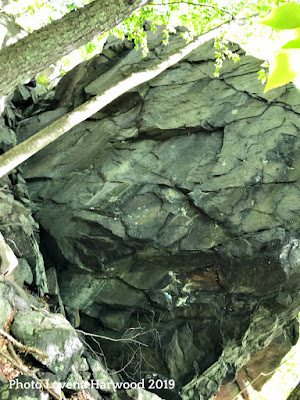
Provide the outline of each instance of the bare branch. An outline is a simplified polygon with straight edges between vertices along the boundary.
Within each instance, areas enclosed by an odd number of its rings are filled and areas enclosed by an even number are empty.
[[[85,332],[81,330],[76,329],[77,332],[81,333],[86,336],[103,339],[106,340],[116,342],[127,342],[134,343],[138,344],[142,346],[148,347],[149,346],[133,338],[139,336],[137,335],[132,338],[122,338],[118,339],[110,338],[106,336],[99,335]]]

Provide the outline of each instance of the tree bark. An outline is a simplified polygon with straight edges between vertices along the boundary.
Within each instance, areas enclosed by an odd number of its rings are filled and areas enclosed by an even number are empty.
[[[31,137],[0,156],[0,178],[6,174],[43,148],[65,133],[97,112],[126,92],[139,85],[152,79],[168,68],[174,65],[202,44],[222,33],[225,29],[229,27],[230,22],[226,22],[217,28],[213,29],[198,37],[190,43],[186,44],[179,48],[175,48],[171,55],[167,47],[165,48],[166,56],[163,51],[158,57],[143,58],[137,65],[139,71],[131,74],[109,88],[54,122]],[[115,68],[119,68],[118,63]]]
[[[289,395],[287,399],[288,400],[300,400],[300,381],[297,385]]]
[[[25,82],[62,57],[86,43],[94,37],[112,28],[128,17],[134,12],[152,1],[150,0],[97,0],[76,11],[71,12],[62,18],[30,34],[16,43],[4,48],[0,53],[0,97],[8,94],[15,89],[17,85]]]

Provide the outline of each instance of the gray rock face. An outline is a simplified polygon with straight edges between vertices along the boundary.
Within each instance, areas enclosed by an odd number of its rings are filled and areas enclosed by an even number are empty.
[[[79,358],[83,351],[83,346],[69,322],[61,314],[50,314],[46,316],[41,313],[31,311],[16,314],[15,320],[11,328],[13,335],[25,344],[29,346],[34,346],[49,356],[43,360],[39,355],[32,354],[43,364],[46,365],[48,369],[54,373],[58,379],[64,379],[71,368],[73,363]]]
[[[104,391],[111,393],[115,392],[115,390],[113,384],[114,383],[112,379],[109,375],[107,371],[101,363],[97,360],[89,356],[87,359],[89,365],[92,372],[93,377],[95,381],[99,386],[103,385],[104,386],[106,390]]]
[[[9,289],[4,283],[0,282],[0,328],[2,329],[4,328],[4,324],[9,315],[12,313],[13,309],[12,302],[12,298],[10,302],[10,293]]]
[[[16,184],[13,191],[11,189],[12,184],[7,176],[1,179],[0,186],[0,229],[5,240],[2,244],[0,251],[0,274],[10,273],[14,270],[15,262],[13,265],[11,257],[8,262],[5,250],[8,245],[15,255],[16,264],[19,260],[18,268],[15,271],[16,275],[15,280],[20,280],[19,284],[22,286],[25,280],[28,284],[33,284],[39,287],[41,297],[48,292],[44,263],[37,241],[37,237],[38,225],[32,217],[32,211],[27,205],[28,201],[28,194],[24,179],[19,175],[13,172],[11,178]]]
[[[25,376],[20,376],[12,382],[6,384],[0,388],[0,398],[8,400],[41,400],[41,392],[40,388],[34,380],[29,377]],[[47,400],[49,399],[49,395],[45,393],[44,398]]]
[[[214,66],[212,41],[155,79],[130,91],[31,158],[24,167],[24,176],[37,211],[36,217],[42,228],[42,239],[47,257],[57,264],[60,292],[65,305],[79,311],[82,328],[114,340],[99,339],[110,366],[118,370],[122,368],[137,380],[150,371],[174,380],[186,399],[206,399],[215,394],[223,381],[229,381],[250,357],[288,330],[299,309],[300,266],[298,252],[300,197],[298,153],[300,145],[299,128],[300,95],[291,84],[265,94],[256,74],[262,61],[241,54],[241,60],[235,64],[226,61],[219,79],[212,78]],[[22,139],[35,130],[35,120],[49,121],[81,103],[136,68],[142,55],[124,44],[108,44],[102,54],[78,66],[61,80],[54,97],[42,111],[19,126],[18,133]],[[155,57],[163,48],[156,37],[148,57]],[[170,51],[178,46],[181,39],[173,35]]]

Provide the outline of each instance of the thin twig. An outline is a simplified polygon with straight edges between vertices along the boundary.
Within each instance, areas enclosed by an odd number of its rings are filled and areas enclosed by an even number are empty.
[[[230,15],[232,18],[234,17],[232,13],[228,11],[223,8],[218,8],[218,6],[217,5],[213,5],[204,3],[189,3],[181,1],[173,1],[166,4],[152,4],[155,6],[162,6],[176,4],[184,4],[193,5],[201,7],[209,8],[218,9],[218,10]]]
[[[127,342],[134,343],[138,344],[142,346],[148,347],[148,345],[132,338],[124,338],[116,339],[100,335],[88,333],[81,330],[76,329],[77,332],[81,333],[86,336],[95,337],[102,339],[111,341],[116,342]],[[135,335],[134,337],[140,336],[142,334],[137,334],[139,335]]]
[[[133,354],[128,362],[120,369],[116,371],[113,372],[115,373],[119,373],[124,372],[127,376],[125,369],[126,371],[126,369],[131,363],[134,359],[138,351],[138,349],[136,349],[133,353]]]
[[[18,248],[15,242],[12,240],[8,238],[4,239],[7,241],[9,241],[13,244],[15,248],[18,252],[19,253],[18,257],[21,257],[22,255],[22,254]]]
[[[90,351],[94,358],[102,364],[104,364],[105,369],[108,370],[108,368],[105,356],[103,351],[99,343],[96,339],[92,337],[92,339],[98,346],[101,352],[101,353],[96,352],[88,342],[83,338],[79,335],[79,339],[83,345],[87,347]],[[101,357],[103,358],[100,358]]]

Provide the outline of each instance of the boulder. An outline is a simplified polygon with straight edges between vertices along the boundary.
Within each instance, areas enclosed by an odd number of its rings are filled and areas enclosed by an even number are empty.
[[[256,75],[262,61],[246,55],[235,45],[231,48],[240,54],[240,62],[225,61],[218,79],[214,78],[213,40],[154,79],[126,93],[32,157],[22,166],[29,194],[36,209],[35,217],[41,227],[41,240],[47,265],[56,266],[62,302],[76,316],[80,315],[80,328],[99,335],[98,340],[110,367],[137,381],[146,374],[158,374],[174,381],[184,400],[197,400],[216,395],[221,385],[234,384],[241,369],[260,352],[276,340],[285,341],[285,350],[296,342],[289,333],[300,307],[299,219],[300,203],[299,168],[299,91],[291,84],[265,93]],[[79,105],[127,74],[139,70],[143,55],[120,41],[110,40],[101,55],[79,65],[61,80],[55,93],[30,115],[32,109],[25,110],[28,119],[18,126],[18,137],[25,137],[36,129],[36,120],[41,121],[41,126]],[[170,37],[170,47],[165,50],[158,33],[152,37],[146,63],[167,52],[174,53],[183,42],[179,31]],[[263,366],[258,362],[250,373],[259,375]],[[284,356],[277,346],[277,363]],[[68,371],[72,356],[63,371]]]
[[[55,374],[58,380],[64,379],[70,370],[73,364],[81,355],[83,351],[83,346],[69,322],[61,314],[51,314],[45,315],[41,312],[27,311],[16,315],[13,323],[11,327],[12,334],[25,345],[35,347],[49,356],[44,358],[34,353],[33,356]]]

